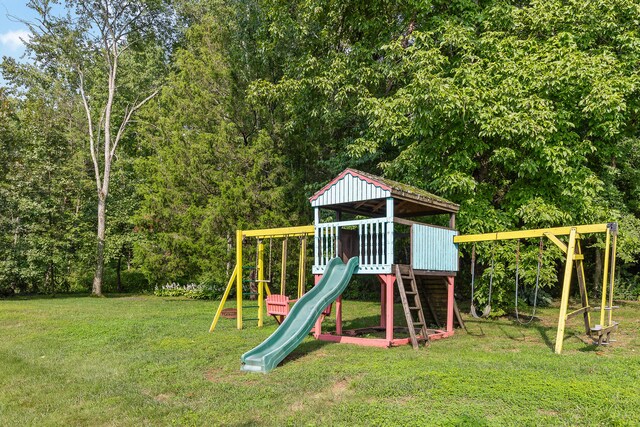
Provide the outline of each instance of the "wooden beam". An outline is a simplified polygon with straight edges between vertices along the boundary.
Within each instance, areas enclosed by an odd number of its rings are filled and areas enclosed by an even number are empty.
[[[590,312],[595,310],[592,307],[588,306],[586,306],[569,313],[565,316],[567,320],[573,317],[581,314]]]
[[[372,212],[376,212],[383,207],[386,206],[386,199],[381,202],[377,204],[372,207]]]
[[[421,225],[430,227],[443,229],[448,230],[454,230],[453,228],[447,227],[437,225],[429,224],[421,222],[409,220],[395,216],[393,218],[393,222],[396,223],[403,225],[411,226],[415,224],[416,225]]]
[[[409,203],[406,201],[401,201],[395,206],[394,211],[398,213],[402,213],[403,212],[403,208]]]
[[[454,271],[438,271],[424,270],[414,269],[414,275],[417,276],[434,276],[451,277],[455,277],[458,273]]]
[[[564,335],[570,290],[571,279],[573,267],[576,243],[576,235],[577,233],[576,228],[571,228],[569,236],[568,247],[564,274],[562,295],[561,300],[559,318],[555,346],[555,353],[559,355],[562,351]]]
[[[542,237],[547,233],[557,236],[562,235],[569,235],[575,229],[576,233],[582,234],[606,232],[608,228],[608,224],[597,224],[573,226],[549,228],[502,232],[454,236],[454,243],[462,243],[488,241],[520,239]]]
[[[584,315],[585,334],[590,335],[591,323],[590,311],[585,279],[584,264],[580,240],[577,240],[576,243],[574,261],[575,259],[576,275],[581,299],[582,307],[585,308]]]
[[[545,236],[555,244],[562,252],[566,254],[567,250],[567,246],[559,239],[554,235],[548,232],[544,233],[544,237]]]
[[[287,227],[266,229],[248,230],[238,230],[242,237],[269,238],[274,238],[290,236],[292,237],[297,236],[314,235],[316,226],[312,225],[305,226]]]

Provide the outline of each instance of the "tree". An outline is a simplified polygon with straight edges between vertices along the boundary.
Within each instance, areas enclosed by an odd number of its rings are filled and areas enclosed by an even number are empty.
[[[4,98],[0,92],[1,105],[10,109],[0,108],[2,119],[0,132],[0,206],[0,293],[31,292],[53,293],[66,290],[78,284],[87,266],[87,260],[93,249],[87,243],[92,236],[93,214],[87,202],[91,196],[91,182],[78,140],[69,137],[74,109],[73,101],[63,87],[46,85],[40,88],[33,86],[18,99]]]
[[[597,3],[574,0],[563,2],[474,2],[464,1],[404,2],[311,0],[291,3],[259,2],[264,18],[258,44],[268,51],[266,55],[281,55],[286,64],[278,78],[254,80],[251,93],[264,103],[275,103],[280,114],[280,136],[294,147],[302,134],[315,147],[332,147],[319,157],[347,151],[346,163],[361,163],[386,175],[429,190],[462,204],[458,225],[463,233],[619,220],[629,224],[620,240],[619,255],[628,261],[638,256],[638,240],[633,228],[637,221],[638,163],[639,64],[640,52],[637,28],[638,2],[626,0],[613,0]],[[503,274],[514,248],[495,256],[503,258]],[[506,283],[513,271],[496,278]],[[328,130],[333,141],[325,145]],[[556,281],[549,273],[547,284]]]
[[[219,5],[208,11],[198,11],[174,56],[174,66],[161,93],[151,107],[145,110],[144,142],[149,154],[138,159],[137,169],[140,179],[138,190],[143,199],[135,222],[147,237],[136,243],[136,259],[151,282],[158,285],[166,281],[194,281],[219,284],[226,282],[230,273],[227,264],[232,257],[229,247],[236,228],[266,227],[298,222],[294,207],[298,198],[291,177],[293,173],[285,165],[285,158],[266,130],[258,128],[257,112],[246,98],[244,91],[249,81],[260,69],[247,61],[246,39],[238,34],[246,30],[235,27],[236,21],[229,16],[230,10]]]
[[[172,34],[169,24],[170,18],[166,5],[161,1],[149,0],[114,1],[108,0],[70,0],[65,3],[66,16],[53,16],[50,0],[31,0],[28,5],[40,15],[36,22],[28,23],[32,36],[26,44],[35,61],[34,66],[65,82],[70,90],[78,93],[84,111],[89,153],[92,161],[97,199],[97,233],[96,266],[92,291],[96,295],[102,295],[104,267],[107,201],[114,163],[119,145],[123,139],[136,112],[158,93],[166,62],[167,36]]]

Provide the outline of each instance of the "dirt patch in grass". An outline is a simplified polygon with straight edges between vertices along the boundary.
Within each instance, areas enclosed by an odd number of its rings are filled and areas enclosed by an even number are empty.
[[[354,379],[341,379],[336,381],[329,387],[316,393],[308,393],[304,395],[290,406],[290,410],[293,412],[298,412],[311,405],[313,406],[320,405],[325,407],[343,400],[346,395],[350,394],[349,388],[353,380]]]
[[[170,394],[159,394],[156,396],[154,398],[155,401],[161,403],[166,403],[170,401],[175,397],[173,394],[169,393]]]
[[[253,385],[259,382],[255,379],[251,379],[251,377],[255,377],[256,373],[244,372],[239,369],[231,371],[220,368],[212,368],[204,373],[204,377],[207,381],[218,384],[235,383],[239,381],[246,385]]]
[[[554,417],[558,415],[559,413],[558,411],[545,409],[539,409],[537,412],[541,415]]]
[[[334,396],[338,396],[342,394],[347,390],[350,383],[350,381],[346,380],[342,380],[334,383],[331,388],[331,391]]]

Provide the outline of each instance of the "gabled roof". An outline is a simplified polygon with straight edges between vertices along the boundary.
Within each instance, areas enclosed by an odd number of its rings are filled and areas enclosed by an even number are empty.
[[[459,209],[458,205],[419,188],[353,169],[347,168],[310,198],[313,207],[322,207],[365,215],[378,215],[384,212],[385,203],[381,203],[380,199],[393,198],[395,215],[407,217],[443,213],[456,213]]]

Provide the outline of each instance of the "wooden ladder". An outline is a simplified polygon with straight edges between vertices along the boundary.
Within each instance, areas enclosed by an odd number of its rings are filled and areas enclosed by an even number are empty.
[[[419,327],[421,336],[429,343],[429,340],[427,328],[421,303],[416,280],[412,267],[407,265],[400,265],[396,264],[396,279],[404,311],[412,345],[414,349],[418,349],[418,338],[416,334],[416,327]],[[404,280],[408,280],[408,291],[405,285]],[[415,314],[417,317],[417,321],[413,319]]]

